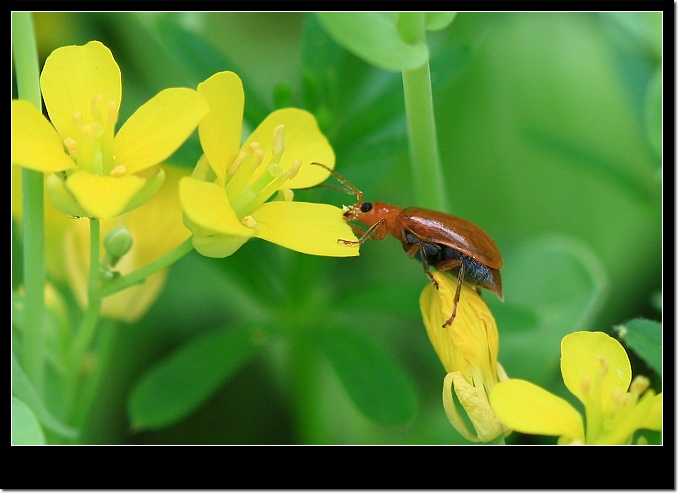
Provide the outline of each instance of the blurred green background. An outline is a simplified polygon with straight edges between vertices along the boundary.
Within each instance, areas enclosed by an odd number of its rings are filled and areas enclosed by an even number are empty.
[[[662,212],[661,149],[662,13],[463,13],[448,27],[428,35],[435,115],[450,212],[477,223],[494,238],[502,253],[505,303],[485,292],[500,329],[500,359],[509,376],[528,379],[573,401],[559,377],[559,339],[576,329],[612,332],[612,326],[640,316],[661,321]],[[161,297],[140,321],[116,329],[112,362],[87,429],[88,441],[96,443],[227,443],[238,444],[323,443],[436,444],[467,443],[449,424],[440,401],[444,370],[428,340],[419,312],[418,297],[427,280],[419,264],[408,259],[396,240],[364,243],[359,258],[339,259],[304,256],[258,240],[250,241],[231,258],[209,260],[193,252],[173,266]],[[411,181],[401,75],[374,68],[342,49],[323,32],[312,13],[39,13],[34,15],[41,62],[56,47],[99,39],[111,49],[123,73],[123,103],[120,122],[161,89],[176,86],[193,87],[218,70],[234,70],[243,80],[246,97],[245,120],[251,130],[275,107],[296,106],[313,112],[337,153],[337,170],[372,201],[384,201],[405,207],[417,204]],[[173,422],[135,427],[130,426],[130,399],[142,378],[167,357],[215,334],[226,334],[225,348],[237,348],[223,357],[231,367]],[[353,199],[332,189],[312,189],[296,193],[298,199],[342,205]],[[201,152],[195,137],[171,161],[192,168]],[[631,354],[635,372],[650,374],[658,391],[661,379]],[[551,443],[556,440],[512,435],[508,443]],[[194,379],[209,379],[206,368],[197,368]],[[237,340],[239,330],[251,337],[241,345]]]

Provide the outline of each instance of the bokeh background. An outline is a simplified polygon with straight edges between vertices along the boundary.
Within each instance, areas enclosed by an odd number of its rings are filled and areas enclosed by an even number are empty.
[[[469,13],[461,12],[447,29],[428,34],[437,134],[451,213],[475,222],[493,236],[503,255],[504,303],[485,292],[500,329],[500,359],[509,376],[530,379],[576,404],[563,386],[559,370],[559,339],[574,330],[600,330],[613,334],[613,326],[639,316],[661,321],[662,265],[662,13]],[[117,323],[110,366],[87,428],[90,443],[362,444],[467,444],[447,421],[440,398],[444,371],[429,342],[419,313],[418,298],[427,281],[419,264],[408,259],[395,239],[365,243],[358,258],[338,259],[305,256],[259,240],[250,241],[231,258],[209,259],[192,252],[172,267],[162,293],[146,315],[134,323]],[[245,120],[251,130],[273,109],[294,105],[313,112],[337,154],[336,169],[372,201],[384,201],[405,207],[417,204],[411,180],[401,74],[374,68],[336,45],[310,13],[37,13],[34,17],[41,62],[56,47],[98,39],[108,46],[121,67],[123,79],[122,123],[141,104],[166,87],[192,87],[219,70],[234,70],[243,80],[246,97]],[[141,379],[166,359],[207,336],[241,330],[256,335],[257,347],[236,357],[223,355],[232,367],[199,401],[170,423],[132,425],[130,401]],[[342,205],[353,199],[335,190],[319,188],[297,192],[298,199]],[[192,169],[201,153],[196,135],[169,161]],[[631,353],[635,372],[649,375],[660,392],[662,380]],[[555,439],[511,435],[509,443],[555,443]],[[195,381],[210,377],[195,369]],[[360,392],[369,388],[377,403]]]

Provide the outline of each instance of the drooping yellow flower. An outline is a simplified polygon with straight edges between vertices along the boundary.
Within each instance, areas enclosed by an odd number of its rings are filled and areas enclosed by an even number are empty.
[[[490,407],[488,395],[499,380],[507,378],[502,367],[497,360],[499,345],[497,325],[489,309],[476,290],[467,284],[463,284],[455,318],[451,325],[443,327],[452,312],[457,281],[448,275],[440,272],[432,272],[438,284],[438,290],[430,283],[423,290],[420,297],[420,307],[429,338],[447,373],[443,385],[443,405],[449,420],[458,432],[468,440],[488,442],[509,431],[504,428]],[[472,426],[468,425],[458,406],[462,407]]]
[[[491,406],[504,424],[523,433],[559,436],[558,444],[629,444],[638,429],[661,430],[662,395],[653,393],[647,378],[639,376],[631,381],[631,366],[624,348],[617,340],[602,332],[575,332],[564,337],[561,344],[561,370],[565,385],[585,405],[586,427],[583,418],[575,408],[563,399],[525,380],[510,379],[497,385],[491,394]]]
[[[294,108],[281,109],[270,114],[241,146],[244,93],[240,78],[232,72],[220,72],[199,85],[198,92],[209,102],[210,114],[199,124],[199,134],[204,153],[191,176],[180,180],[179,194],[184,213],[184,222],[193,234],[193,245],[199,253],[209,257],[225,257],[231,255],[252,237],[257,237],[306,254],[344,257],[358,255],[358,247],[338,243],[337,239],[355,239],[349,226],[343,221],[341,209],[325,204],[294,202],[292,189],[310,187],[318,184],[330,175],[323,167],[309,165],[315,161],[333,168],[335,160],[333,149],[320,131],[314,117],[308,112]],[[275,200],[268,201],[276,193]]]
[[[172,154],[194,130],[208,110],[206,102],[196,91],[185,88],[173,88],[162,91],[136,111],[115,134],[122,92],[120,70],[109,49],[97,40],[82,46],[68,46],[57,49],[47,59],[40,78],[41,91],[50,117],[49,121],[28,101],[12,100],[12,164],[47,173],[47,190],[57,206],[66,214],[102,219],[111,218],[137,207],[150,198],[161,187],[165,174],[157,165]]]
[[[121,276],[131,273],[145,266],[166,254],[187,239],[191,234],[182,226],[182,212],[177,197],[179,180],[191,173],[187,169],[168,165],[164,165],[167,178],[157,193],[140,207],[117,217],[101,221],[101,229],[102,259],[105,252],[103,245],[106,234],[113,228],[126,227],[131,234],[133,242],[131,248],[114,267]],[[89,271],[89,221],[72,219],[62,239],[61,260],[66,267],[67,280],[81,306],[87,306],[87,290]],[[151,275],[141,284],[130,287],[103,299],[101,315],[132,323],[141,317],[150,307],[160,293],[167,275],[167,268]]]

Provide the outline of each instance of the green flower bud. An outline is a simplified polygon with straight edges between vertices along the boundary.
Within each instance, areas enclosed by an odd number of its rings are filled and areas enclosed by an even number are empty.
[[[107,252],[114,258],[120,258],[130,251],[133,244],[133,239],[129,230],[124,227],[119,227],[111,230],[107,233],[104,239],[104,246]]]

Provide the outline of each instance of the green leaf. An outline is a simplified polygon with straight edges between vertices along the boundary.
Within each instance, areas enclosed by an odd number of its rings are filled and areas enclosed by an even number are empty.
[[[404,424],[412,420],[417,413],[418,405],[415,389],[409,377],[382,348],[363,336],[346,329],[324,329],[312,333],[312,337],[326,356],[348,394],[358,409],[369,418],[383,425],[390,426]]]
[[[456,16],[457,12],[425,12],[425,25],[427,31],[434,31],[441,30],[445,28],[450,25]]]
[[[524,316],[531,313],[533,331],[522,326],[511,327],[498,317],[500,333],[500,361],[511,375],[516,372],[540,385],[548,384],[546,379],[557,373],[561,338],[571,332],[589,329],[606,296],[608,281],[601,262],[595,253],[585,244],[571,237],[556,235],[542,238],[524,246],[519,253],[505,259],[505,266],[502,271],[506,304],[521,308]]]
[[[621,165],[618,160],[612,159],[600,152],[600,149],[590,149],[584,144],[576,141],[564,135],[557,134],[540,127],[526,127],[522,132],[523,139],[539,147],[549,154],[551,158],[563,158],[578,174],[595,176],[601,180],[616,186],[619,190],[642,203],[653,206],[661,191],[658,181],[650,174],[641,173],[632,167]]]
[[[505,268],[507,280],[504,291],[509,301],[529,308],[535,312],[542,327],[547,327],[558,332],[559,338],[573,331],[586,330],[601,306],[602,298],[607,289],[608,280],[601,262],[596,253],[585,244],[571,237],[556,235],[546,237],[527,246]]]
[[[643,319],[634,319],[626,323],[614,327],[619,336],[625,343],[630,348],[642,359],[660,376],[662,375],[662,326],[659,322]]]
[[[315,14],[325,30],[336,42],[355,55],[375,66],[385,70],[396,71],[410,70],[422,66],[428,59],[428,49],[424,41],[411,44],[405,42],[399,35],[394,14],[387,12],[323,12]]]
[[[76,429],[68,426],[55,417],[47,408],[43,402],[39,394],[25,374],[23,370],[13,354],[12,355],[12,394],[18,398],[33,410],[31,413],[45,427],[65,437],[72,438],[76,437],[78,433]]]
[[[257,346],[255,335],[249,328],[240,328],[235,330],[220,330],[197,337],[157,363],[143,376],[132,391],[128,404],[128,412],[134,426],[138,428],[151,429],[165,427],[182,419],[202,404],[231,376],[249,360]]]
[[[46,444],[44,434],[35,415],[25,403],[15,397],[12,397],[12,445],[42,445]]]

